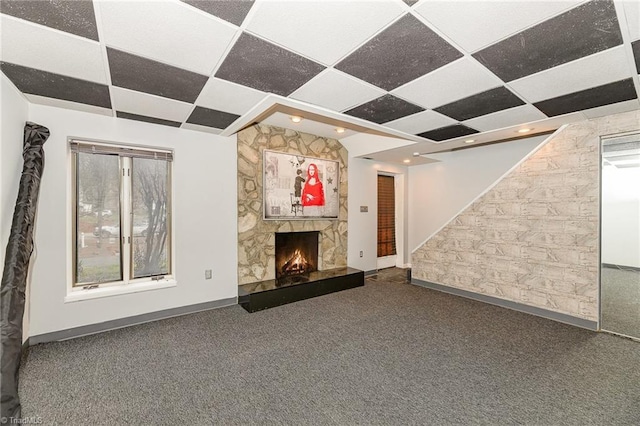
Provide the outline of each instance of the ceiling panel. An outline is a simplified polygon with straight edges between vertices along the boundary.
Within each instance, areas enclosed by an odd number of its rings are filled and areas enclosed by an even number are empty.
[[[560,96],[578,91],[631,77],[633,73],[630,69],[627,58],[626,46],[620,46],[574,61],[510,82],[508,86],[529,102],[536,102],[554,97]]]
[[[0,57],[2,61],[20,65],[80,79],[106,84],[107,73],[100,44],[95,41],[45,27],[23,20],[1,15],[0,20],[2,31]]]
[[[632,43],[632,48],[635,61],[636,70],[640,75],[640,39]]]
[[[531,105],[527,104],[485,115],[464,121],[465,125],[483,132],[508,127],[539,121],[547,118],[541,111]]]
[[[42,25],[94,40],[98,40],[98,34],[93,3],[91,0],[79,1],[46,1],[2,0],[1,7],[1,13],[13,16]]]
[[[444,66],[390,92],[396,95],[426,108],[434,108],[469,96],[483,91],[503,85],[502,81],[472,58],[465,57]]]
[[[424,110],[424,108],[415,105],[389,94],[388,94],[374,100],[361,105],[345,112],[346,114],[374,122],[379,124],[395,120]]]
[[[145,122],[149,123],[156,124],[173,127],[180,127],[182,123],[158,118],[129,113],[120,111],[116,111],[116,116],[119,118]]]
[[[403,12],[402,6],[395,2],[367,0],[363,1],[266,1],[258,3],[254,15],[247,24],[247,30],[326,65],[332,65],[391,22]]]
[[[114,49],[108,48],[107,52],[111,75],[111,80],[113,85],[133,90],[193,103],[196,99],[207,81],[207,77],[199,74]]]
[[[114,113],[112,109],[103,107],[70,101],[49,97],[30,94],[25,94],[25,97],[30,103],[35,104],[70,110],[90,113],[113,117]]]
[[[254,3],[254,0],[217,0],[213,1],[209,0],[180,0],[186,3],[217,17],[225,20],[238,26],[240,26]]]
[[[469,135],[479,133],[479,131],[461,124],[456,124],[454,125],[448,126],[432,130],[418,134],[418,136],[422,137],[436,141],[442,141],[455,138]]]
[[[456,123],[456,120],[431,110],[420,112],[389,122],[385,123],[385,126],[412,134],[418,134],[427,131],[448,126]]]
[[[548,116],[555,116],[568,113],[602,106],[630,100],[638,98],[632,78],[585,90],[535,103],[534,105]]]
[[[113,107],[116,111],[141,115],[179,122],[185,121],[193,108],[192,104],[149,94],[126,89],[114,86],[110,88],[113,103]]]
[[[155,1],[114,1],[110,2],[98,2],[103,29],[102,34],[104,41],[108,46],[209,76],[214,67],[221,59],[237,31],[236,27],[193,9],[179,2]]]
[[[74,102],[97,106],[104,108],[111,108],[111,104],[108,86],[44,71],[4,62],[0,62],[0,67],[2,71],[13,83],[20,91],[26,94],[31,94]]]
[[[540,0],[532,1],[484,1],[470,0],[464,1],[436,0],[426,0],[416,6],[415,10],[438,29],[444,33],[454,42],[469,52],[474,52],[479,49],[524,29],[574,6],[584,0],[558,1],[553,0],[549,1]]]
[[[505,87],[501,86],[442,106],[435,109],[438,113],[454,118],[455,120],[462,121],[525,104],[522,100]]]
[[[294,92],[290,97],[296,99],[337,111],[342,111],[369,101],[385,94],[385,91],[339,71],[332,69],[327,69],[318,75]]]
[[[640,2],[637,0],[622,0],[617,4],[622,5],[623,9],[623,16],[625,16],[625,22],[628,29],[629,35],[631,40],[636,40],[640,39]]]
[[[222,111],[220,111],[196,106],[189,118],[187,120],[188,123],[220,129],[224,129],[236,120],[240,116]]]
[[[592,108],[581,112],[585,117],[591,119],[608,115],[617,114],[631,111],[640,109],[640,103],[638,99],[632,99],[634,100],[625,101],[603,106]]]
[[[462,53],[457,50],[411,14],[407,14],[370,40],[334,67],[386,90],[392,90],[461,57]]]
[[[210,77],[196,101],[196,104],[207,108],[225,111],[236,114],[244,114],[252,108],[266,96],[268,95],[264,92],[214,77]]]
[[[506,82],[520,78],[622,44],[622,38],[613,2],[609,0],[593,0],[530,28],[477,52],[473,56],[490,70]]]
[[[286,97],[323,70],[323,66],[299,55],[263,40],[247,33],[243,33],[237,41],[216,73],[216,77],[260,90],[277,94]]]

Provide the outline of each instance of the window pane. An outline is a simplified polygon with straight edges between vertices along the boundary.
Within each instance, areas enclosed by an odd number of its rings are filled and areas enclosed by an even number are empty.
[[[122,279],[120,244],[120,171],[119,158],[115,156],[80,153],[77,156],[77,192],[76,196],[77,204],[77,220],[76,224],[77,240],[76,285],[99,282],[118,281]]]
[[[132,195],[133,203],[132,207],[133,219],[132,239],[133,259],[132,277],[136,278],[154,275],[162,275],[169,274],[169,236],[168,219],[169,199],[168,195],[169,183],[169,163],[163,160],[145,159],[134,158],[132,170]]]

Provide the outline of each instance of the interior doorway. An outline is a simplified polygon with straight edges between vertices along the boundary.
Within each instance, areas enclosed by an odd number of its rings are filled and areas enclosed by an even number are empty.
[[[602,140],[601,206],[601,283],[600,287],[601,305],[601,329],[610,332],[640,339],[640,133]]]
[[[396,235],[397,231],[396,222],[396,202],[395,179],[394,175],[388,175],[378,174],[377,181],[377,192],[378,204],[377,209],[378,213],[377,230],[377,268],[382,269],[395,266],[397,262],[397,256]]]

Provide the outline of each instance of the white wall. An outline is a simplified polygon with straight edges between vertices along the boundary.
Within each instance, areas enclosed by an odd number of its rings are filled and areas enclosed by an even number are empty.
[[[408,206],[408,226],[410,230],[408,245],[411,252],[418,248],[433,234],[453,218],[528,154],[547,138],[547,136],[539,136],[526,139],[445,153],[428,155],[428,157],[440,160],[441,162],[409,167]]]
[[[235,136],[227,138],[199,132],[38,105],[30,105],[30,120],[50,128],[51,136],[45,145],[46,163],[42,183],[35,241],[37,252],[33,272],[31,302],[31,336],[162,310],[206,302],[237,297],[237,287],[236,140]],[[71,161],[67,140],[69,136],[141,145],[173,148],[175,153],[173,169],[173,221],[176,287],[69,303],[64,302],[72,268]],[[204,280],[204,269],[213,269],[213,280]]]
[[[640,167],[632,168],[618,168],[611,166],[605,166],[602,172],[602,249],[601,254],[603,263],[625,266],[640,267]]]
[[[11,226],[23,164],[22,155],[24,126],[28,118],[28,103],[16,88],[9,81],[4,74],[0,74],[0,188],[0,268],[4,267],[5,253]],[[29,287],[27,281],[27,295],[23,325],[23,338],[27,339],[29,331],[29,300],[28,295]]]
[[[407,168],[403,166],[396,166],[352,157],[350,152],[349,159],[348,218],[348,265],[361,270],[370,271],[377,269],[377,177],[378,173],[392,174],[396,177],[397,193],[403,200],[401,209],[397,209],[397,220],[399,226],[397,238],[398,266],[405,266],[408,262],[409,254],[408,250],[407,205]],[[368,212],[364,213],[360,212],[360,206],[368,206]],[[363,257],[359,256],[360,251],[363,251]]]

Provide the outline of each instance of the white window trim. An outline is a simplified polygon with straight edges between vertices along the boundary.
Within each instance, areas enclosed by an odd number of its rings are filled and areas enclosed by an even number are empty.
[[[167,279],[153,281],[149,280],[134,283],[114,285],[99,287],[86,290],[81,287],[77,287],[71,292],[66,295],[64,299],[64,303],[69,303],[100,298],[122,295],[169,288],[177,286],[177,281],[172,278],[165,278]]]
[[[176,274],[177,267],[175,261],[175,235],[172,234],[170,241],[171,273],[160,279],[155,279],[148,277],[104,283],[92,288],[84,288],[80,286],[74,286],[74,253],[76,241],[74,241],[74,231],[68,233],[67,246],[67,252],[70,260],[67,264],[67,290],[64,299],[64,303],[72,303],[82,301],[163,289],[172,288],[178,285]],[[71,228],[75,227],[75,223],[73,203],[76,202],[74,188],[74,157],[71,147],[71,143],[80,141],[89,144],[93,143],[116,147],[135,148],[152,151],[173,151],[166,148],[160,147],[144,146],[83,138],[69,137],[67,141],[67,155],[68,159],[67,176],[67,201],[67,223],[71,223]],[[172,200],[170,220],[171,232],[175,229],[175,221],[173,209],[174,180],[172,171],[170,182],[170,191]]]

